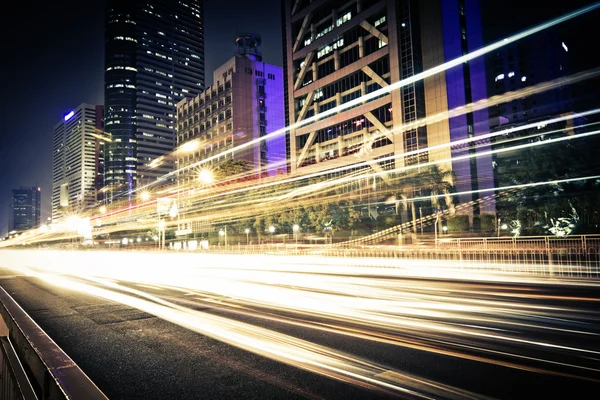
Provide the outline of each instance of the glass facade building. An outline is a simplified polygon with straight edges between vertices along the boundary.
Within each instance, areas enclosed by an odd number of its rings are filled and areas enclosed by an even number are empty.
[[[155,167],[153,161],[173,150],[175,143],[175,106],[181,99],[199,94],[204,88],[204,56],[203,5],[201,0],[183,0],[179,1],[161,0],[108,0],[106,10],[105,55],[105,129],[112,137],[106,157],[105,183],[108,201],[118,195],[131,195],[137,184],[146,184],[172,171],[174,163],[168,162]]]
[[[17,231],[21,231],[35,228],[40,226],[40,212],[41,192],[39,187],[22,188],[12,190],[12,209],[11,224],[9,227],[9,231],[15,230]]]

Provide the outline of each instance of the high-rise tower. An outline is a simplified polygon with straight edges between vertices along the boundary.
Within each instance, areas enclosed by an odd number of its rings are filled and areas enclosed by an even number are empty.
[[[12,222],[9,227],[9,231],[15,230],[20,231],[36,228],[40,226],[40,211],[41,193],[39,187],[20,187],[22,188],[12,190],[12,200],[11,204],[12,208]]]
[[[204,13],[202,0],[183,0],[179,1],[161,0],[107,0],[105,43],[105,130],[113,136],[107,152],[105,179],[108,196],[113,197],[123,194],[130,194],[138,182],[147,183],[171,171],[173,167],[172,163],[152,164],[154,160],[172,151],[175,143],[175,106],[181,99],[199,94],[204,88],[204,40],[203,21]]]
[[[302,174],[317,172],[366,162],[374,171],[380,172],[404,166],[439,161],[443,170],[453,170],[456,175],[455,185],[463,203],[478,199],[477,190],[492,186],[491,158],[482,157],[458,160],[455,156],[482,151],[482,144],[454,149],[449,146],[431,152],[430,147],[487,133],[487,111],[477,111],[432,123],[424,123],[426,118],[487,97],[483,59],[470,61],[447,71],[359,103],[356,99],[470,52],[482,46],[479,5],[477,0],[332,0],[316,2],[305,0],[283,0],[283,17],[284,84],[286,93],[286,125],[296,125],[290,130],[288,143],[291,172]],[[332,114],[325,114],[331,109],[353,101],[353,106]],[[494,212],[494,204],[488,201],[486,211]],[[473,215],[481,212],[477,204],[472,209]]]
[[[102,123],[101,118],[103,106],[82,104],[65,115],[55,126],[53,132],[52,200],[52,220],[56,221],[68,213],[78,213],[97,204],[99,185],[102,181],[102,165],[104,153],[104,141],[101,134]]]

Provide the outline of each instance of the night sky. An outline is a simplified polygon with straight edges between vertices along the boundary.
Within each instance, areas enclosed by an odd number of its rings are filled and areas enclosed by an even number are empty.
[[[52,129],[64,114],[81,103],[103,104],[104,2],[65,0],[58,2],[13,2],[11,15],[28,17],[19,20],[19,25],[13,26],[7,21],[1,25],[3,54],[0,64],[2,81],[0,141],[0,237],[7,234],[10,190],[22,186],[40,186],[42,190],[42,222],[51,214],[51,187]],[[282,65],[280,0],[245,1],[205,0],[205,68],[208,85],[212,79],[212,71],[232,56],[234,38],[238,32],[255,32],[262,35],[263,41],[261,48],[264,62]],[[573,0],[549,8],[547,1],[497,1],[483,0],[484,40],[490,41],[592,2]],[[570,40],[570,48],[580,68],[597,66],[596,59],[590,57],[589,41],[596,35],[593,31],[597,24],[599,13],[595,12],[565,26],[565,34]],[[544,7],[532,7],[536,3]],[[529,4],[525,10],[522,4]]]

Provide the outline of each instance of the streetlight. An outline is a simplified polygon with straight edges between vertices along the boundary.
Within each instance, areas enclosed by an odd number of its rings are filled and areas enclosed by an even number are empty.
[[[227,240],[227,228],[225,225],[224,231],[222,228],[219,232],[219,235],[224,238],[225,246],[227,246],[228,245]]]
[[[298,224],[294,224],[292,228],[293,228],[294,235],[296,244],[296,248],[298,243],[297,234],[300,228]]]
[[[213,183],[214,179],[213,172],[207,169],[203,169],[199,171],[198,176],[198,180],[202,183],[206,185]]]
[[[150,192],[146,191],[142,191],[139,196],[142,201],[148,201],[150,198],[151,197]]]
[[[269,232],[271,233],[272,241],[271,243],[273,244],[273,235],[275,231],[275,227],[272,225],[270,226],[269,227]]]
[[[247,245],[249,245],[249,237],[250,229],[247,228],[246,227],[245,232],[247,236]]]
[[[104,214],[106,212],[106,208],[105,206],[101,206],[99,209],[100,213]]]
[[[445,224],[442,228],[442,229],[445,235],[446,231],[447,233],[448,228]]]

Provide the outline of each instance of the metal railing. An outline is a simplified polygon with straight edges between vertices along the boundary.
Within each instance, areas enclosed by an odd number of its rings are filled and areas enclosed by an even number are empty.
[[[588,235],[558,238],[554,237],[492,238],[445,239],[428,245],[416,246],[359,246],[348,248],[341,248],[328,245],[316,245],[310,246],[289,244],[285,245],[236,245],[225,247],[212,247],[208,250],[201,250],[196,252],[232,254],[265,254],[307,256],[385,258],[432,261],[446,260],[455,262],[462,268],[472,271],[491,271],[511,273],[523,273],[551,277],[594,279],[600,278],[600,235]]]
[[[60,400],[65,399],[106,400],[107,398],[85,374],[31,318],[14,300],[4,289],[0,287],[0,342],[2,346],[1,376],[0,395],[3,400],[24,399],[45,399]]]

